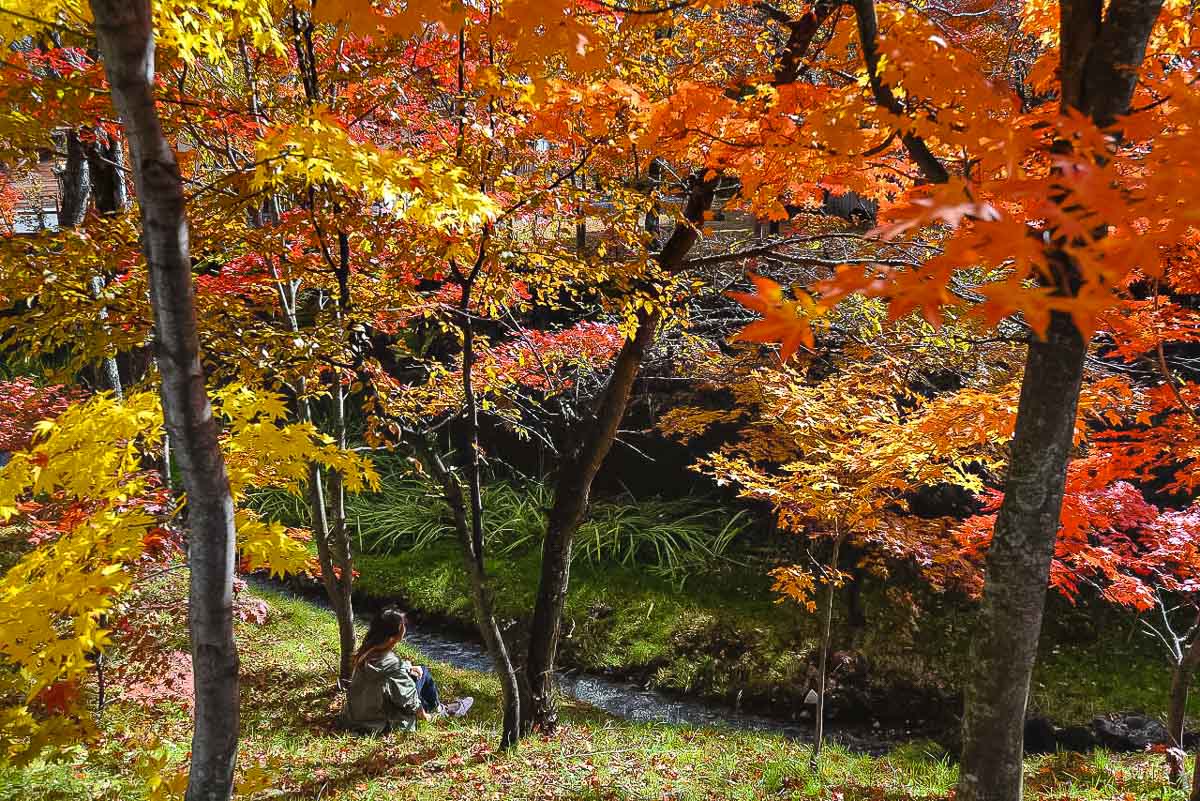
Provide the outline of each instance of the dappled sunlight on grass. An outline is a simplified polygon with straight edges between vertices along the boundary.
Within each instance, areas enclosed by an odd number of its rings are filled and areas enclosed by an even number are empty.
[[[273,786],[249,798],[373,801],[406,799],[543,799],[558,801],[629,801],[645,799],[829,799],[833,801],[950,798],[958,773],[952,758],[932,742],[913,741],[883,758],[852,754],[836,746],[826,749],[815,772],[809,768],[809,746],[772,735],[722,730],[703,730],[619,721],[573,701],[563,703],[564,726],[555,738],[533,737],[513,753],[498,753],[498,684],[490,675],[433,663],[432,667],[445,696],[473,695],[477,702],[469,718],[422,724],[417,734],[363,737],[340,732],[333,723],[341,701],[335,687],[337,629],[331,614],[292,596],[258,591],[271,605],[266,624],[239,626],[243,684],[242,742],[238,770],[260,765],[268,771]],[[103,740],[89,755],[80,750],[76,762],[0,773],[0,801],[32,799],[134,799],[144,797],[131,755],[157,737],[175,766],[183,765],[188,751],[189,721],[179,709],[165,705],[148,710],[117,703],[106,717]],[[1183,799],[1179,792],[1166,786],[1161,757],[1153,755],[1063,754],[1029,760],[1027,790],[1032,799]],[[405,657],[424,662],[420,654],[402,645]]]

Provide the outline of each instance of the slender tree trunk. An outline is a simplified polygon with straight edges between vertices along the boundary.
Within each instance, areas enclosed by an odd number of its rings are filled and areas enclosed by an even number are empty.
[[[1181,751],[1185,727],[1186,709],[1192,671],[1182,660],[1173,665],[1170,685],[1167,728],[1170,740],[1168,745]],[[1182,757],[1177,757],[1168,754],[1168,771],[1169,781],[1173,784],[1178,784],[1182,779],[1184,766]]]
[[[75,228],[82,224],[86,213],[91,192],[91,178],[85,149],[76,130],[72,129],[65,134],[66,162],[60,179],[61,191],[61,199],[59,213],[59,226],[66,228]]]
[[[1044,341],[1035,341],[1029,346],[1005,490],[987,559],[980,633],[973,646],[974,663],[965,693],[963,749],[958,792],[959,801],[1012,801],[1022,797],[1023,734],[1025,710],[1040,632],[1047,582],[1057,533],[1084,358],[1087,345],[1067,314],[1054,312]],[[1113,0],[1107,6],[1094,0],[1064,0],[1060,5],[1062,107],[1082,112],[1099,125],[1109,126],[1128,109],[1147,42],[1162,0]],[[1078,291],[1078,272],[1059,239],[1051,241],[1048,254],[1059,293],[1072,295]]]
[[[658,314],[639,312],[637,329],[633,338],[625,342],[615,361],[612,375],[589,422],[561,465],[543,547],[540,579],[531,628],[525,672],[531,707],[528,711],[524,733],[535,726],[549,733],[557,726],[557,713],[554,695],[554,671],[568,586],[573,539],[586,514],[591,486],[615,439],[636,379],[659,322]],[[679,271],[699,236],[699,228],[712,203],[716,182],[696,179],[684,210],[684,221],[678,224],[657,258],[666,271]]]
[[[239,728],[238,661],[232,614],[235,541],[233,506],[224,461],[218,445],[218,428],[209,403],[199,351],[183,186],[175,155],[160,126],[154,99],[154,40],[150,0],[90,0],[95,26],[113,98],[130,142],[134,177],[141,215],[143,248],[149,267],[156,350],[162,381],[161,393],[166,426],[171,435],[188,497],[190,587],[189,618],[194,678],[195,718],[187,801],[227,801],[231,796]]]
[[[485,227],[479,246],[479,255],[463,286],[459,311],[461,316],[460,328],[463,335],[462,381],[464,394],[464,430],[461,447],[464,460],[468,494],[465,504],[459,481],[452,477],[443,483],[454,512],[463,550],[464,560],[472,586],[478,624],[494,664],[494,668],[502,688],[503,719],[501,749],[512,748],[518,743],[521,730],[520,684],[496,618],[490,580],[486,571],[478,415],[478,405],[473,388],[474,348],[474,320],[470,309],[471,291],[485,263],[489,230]],[[469,520],[462,518],[469,512]]]
[[[463,490],[462,484],[445,466],[435,448],[423,442],[417,445],[422,461],[440,484],[453,516],[456,530],[459,537],[470,584],[477,623],[502,689],[502,722],[501,749],[510,749],[518,744],[521,725],[520,689],[517,675],[495,613],[494,599],[480,546],[480,538],[474,535],[475,530],[470,518],[478,517],[475,504]]]
[[[830,574],[827,590],[825,617],[822,636],[815,717],[815,728],[813,748],[810,759],[810,769],[815,771],[823,745],[826,690],[829,651],[831,643],[833,614],[836,597],[836,581],[841,547],[846,537],[845,533],[839,533],[835,538],[829,564]]]
[[[344,479],[341,473],[332,471],[329,478],[332,519],[329,530],[329,539],[331,555],[337,569],[336,580],[338,601],[341,605],[338,616],[339,636],[341,661],[340,668],[342,681],[347,687],[352,674],[355,645],[354,616],[352,592],[353,588],[353,563],[350,539],[346,516]],[[339,384],[334,394],[334,414],[339,443],[342,448],[346,448],[345,403],[345,391]]]
[[[1170,684],[1167,728],[1171,740],[1170,745],[1177,749],[1183,749],[1183,738],[1185,730],[1187,704],[1192,676],[1200,662],[1200,634],[1193,634],[1191,641],[1185,645],[1181,658],[1174,664]],[[1183,767],[1182,760],[1170,759],[1169,777],[1172,783],[1181,782]]]
[[[66,162],[61,177],[61,201],[59,213],[59,224],[61,228],[76,228],[84,222],[90,199],[93,195],[90,163],[87,156],[87,150],[75,129],[69,129],[65,136]],[[97,718],[102,717],[108,701],[105,651],[97,649],[90,654],[95,667],[97,681],[96,708]],[[122,387],[115,357],[108,356],[101,359],[100,370],[104,385],[113,391],[117,399],[122,397]],[[94,298],[100,298],[104,285],[103,278],[97,274],[89,280],[89,288]],[[99,316],[102,321],[107,318],[106,308],[99,309]],[[100,625],[106,625],[107,616],[102,616]]]

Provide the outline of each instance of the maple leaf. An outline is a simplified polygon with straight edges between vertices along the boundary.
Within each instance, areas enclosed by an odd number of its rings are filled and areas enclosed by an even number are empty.
[[[747,308],[761,314],[763,318],[746,326],[734,336],[733,340],[763,343],[781,343],[781,358],[785,363],[802,346],[810,349],[815,345],[809,319],[820,315],[825,311],[804,290],[795,290],[796,300],[790,300],[785,297],[782,286],[766,277],[751,274],[749,278],[756,288],[756,293],[726,292],[727,296],[737,301]]]

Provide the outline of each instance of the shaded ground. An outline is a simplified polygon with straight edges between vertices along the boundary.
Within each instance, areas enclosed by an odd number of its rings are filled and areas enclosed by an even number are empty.
[[[564,731],[556,739],[533,739],[511,755],[493,751],[498,735],[497,686],[489,675],[433,663],[434,674],[450,694],[471,693],[478,702],[469,719],[426,726],[415,735],[365,739],[338,733],[330,725],[337,701],[331,682],[336,630],[330,615],[303,602],[267,593],[270,609],[266,624],[239,626],[243,665],[243,743],[239,772],[258,766],[270,785],[246,798],[376,801],[382,799],[551,799],[555,801],[722,798],[947,799],[956,777],[955,765],[931,743],[912,743],[882,758],[852,755],[835,748],[826,753],[817,772],[808,770],[808,746],[770,735],[635,724],[615,720],[578,705],[567,705]],[[0,771],[0,801],[35,799],[136,799],[145,797],[134,754],[157,736],[170,774],[187,756],[188,720],[178,703],[165,701],[150,709],[114,705],[106,718],[102,741],[89,757],[81,752],[68,764]],[[1164,784],[1161,756],[1146,754],[1116,756],[1099,752],[1086,756],[1070,754],[1028,759],[1027,795],[1036,799],[1182,799],[1182,794]]]

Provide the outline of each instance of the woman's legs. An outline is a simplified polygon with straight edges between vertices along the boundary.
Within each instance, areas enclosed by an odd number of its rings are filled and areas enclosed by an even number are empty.
[[[437,686],[428,668],[423,666],[421,675],[416,682],[417,691],[423,707],[427,713],[434,713],[440,711],[441,705]]]

